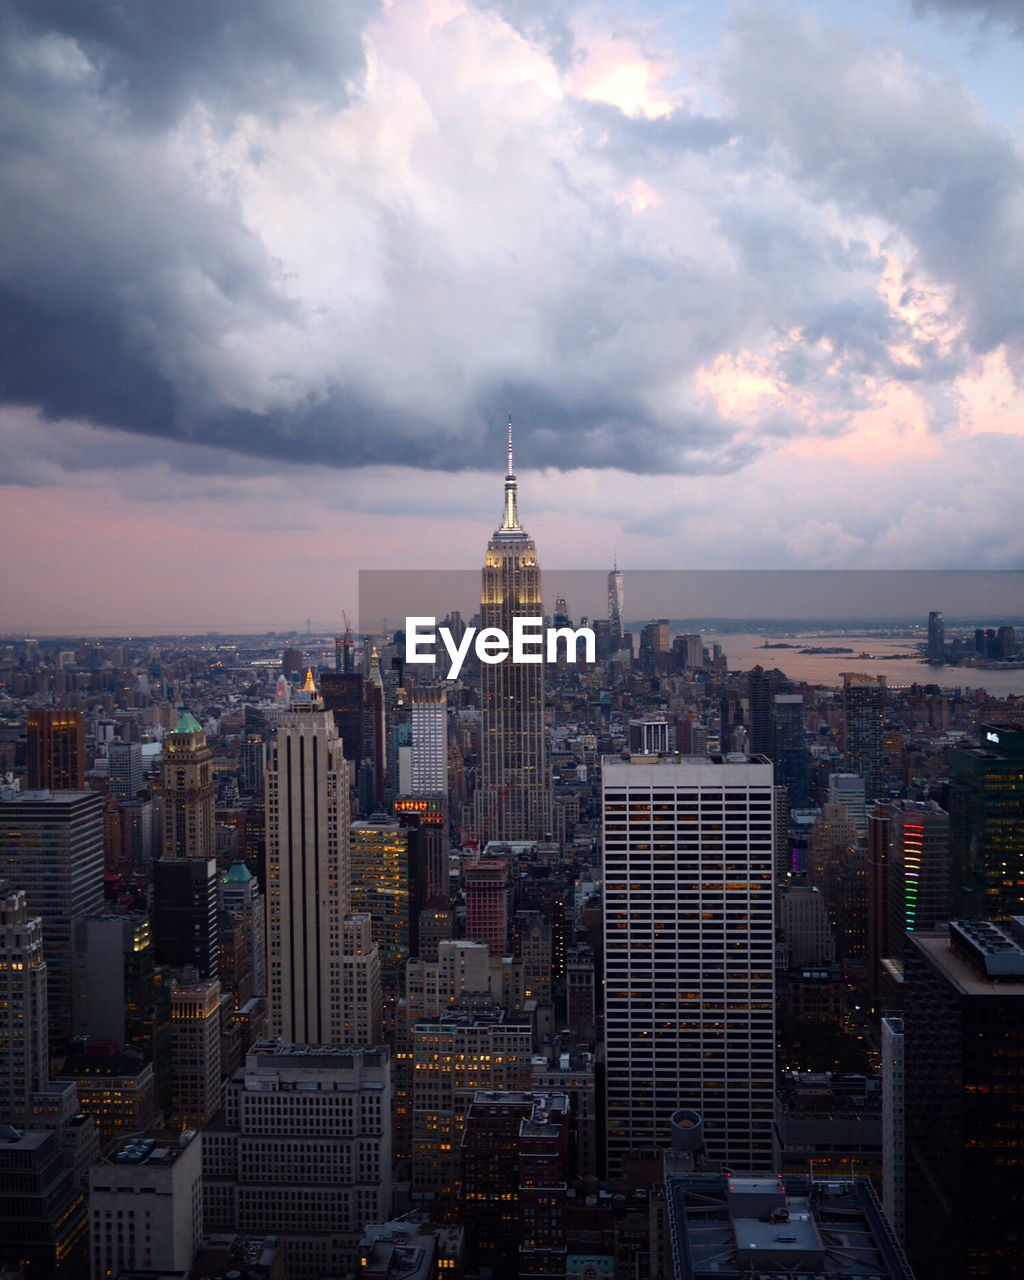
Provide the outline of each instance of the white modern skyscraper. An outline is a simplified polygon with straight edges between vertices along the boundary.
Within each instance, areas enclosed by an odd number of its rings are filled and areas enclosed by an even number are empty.
[[[718,756],[704,758],[666,757],[625,762],[607,757],[603,764],[607,1105],[608,1172],[616,1177],[628,1152],[668,1146],[670,1115],[682,1106],[702,1113],[708,1150],[738,1172],[771,1169],[774,1072],[773,774],[764,757]]]
[[[349,826],[350,822],[348,771],[332,712],[326,711],[309,674],[304,688],[279,717],[277,735],[265,776],[267,836],[267,934],[271,1033],[293,1043],[351,1044],[353,1009],[380,1008],[378,948],[360,933],[357,946],[347,937],[346,922],[350,912]]]
[[[410,698],[410,713],[412,737],[411,754],[411,793],[418,796],[433,795],[447,795],[447,698],[443,686],[413,687]]]

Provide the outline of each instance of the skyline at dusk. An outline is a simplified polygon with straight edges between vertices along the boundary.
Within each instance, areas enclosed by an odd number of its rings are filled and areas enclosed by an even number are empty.
[[[190,632],[333,627],[356,612],[360,569],[473,569],[500,516],[505,417],[513,415],[522,518],[554,569],[699,569],[1022,569],[1018,478],[1024,468],[1024,258],[1020,249],[1024,124],[1019,95],[1024,29],[1015,6],[995,0],[674,5],[432,1],[350,5],[186,4],[172,21],[155,8],[137,22],[110,0],[68,13],[59,4],[0,3],[0,111],[6,123],[0,268],[0,527],[8,552],[0,632]]]

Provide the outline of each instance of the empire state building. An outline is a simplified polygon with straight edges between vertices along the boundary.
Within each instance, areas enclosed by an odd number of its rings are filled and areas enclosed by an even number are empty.
[[[532,840],[542,838],[551,828],[551,799],[544,724],[545,684],[543,663],[514,664],[509,657],[497,664],[483,664],[481,694],[481,779],[475,798],[475,834],[482,847],[487,840]],[[513,460],[511,417],[508,426],[508,466],[504,488],[504,513],[502,523],[490,539],[482,572],[481,627],[497,627],[510,636],[513,616],[543,618],[541,575],[534,542],[520,524],[517,506],[517,483]]]

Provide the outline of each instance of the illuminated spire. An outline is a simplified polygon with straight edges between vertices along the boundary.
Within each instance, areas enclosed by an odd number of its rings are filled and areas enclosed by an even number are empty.
[[[512,429],[512,420],[509,414],[508,423],[507,461],[508,467],[505,482],[505,502],[504,517],[501,530],[521,530],[517,510],[517,479],[514,471]]]
[[[305,683],[303,688],[303,692],[306,693],[316,694],[316,688],[311,668],[308,668]]]

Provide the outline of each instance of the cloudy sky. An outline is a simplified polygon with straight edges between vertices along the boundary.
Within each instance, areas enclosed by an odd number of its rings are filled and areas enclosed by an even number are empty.
[[[522,515],[548,566],[645,568],[1024,568],[1024,97],[1024,22],[1018,0],[651,0],[602,5],[573,0],[89,0],[0,0],[0,532],[5,552],[0,630],[179,630],[334,625],[355,607],[357,568],[474,567],[501,512],[505,415],[514,415]]]

